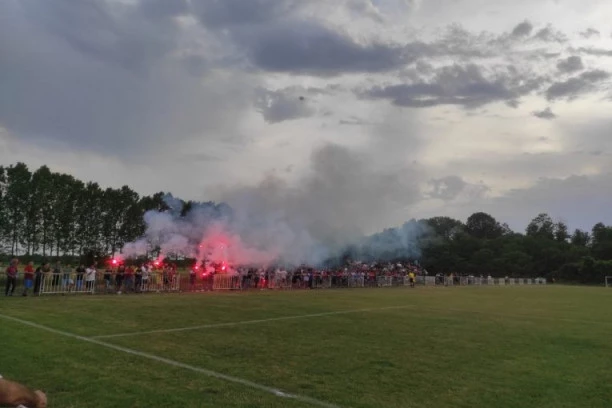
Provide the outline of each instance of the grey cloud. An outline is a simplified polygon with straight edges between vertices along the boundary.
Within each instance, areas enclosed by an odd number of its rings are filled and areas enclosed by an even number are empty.
[[[439,105],[460,105],[470,108],[481,106],[492,102],[503,101],[515,105],[517,98],[534,90],[540,86],[539,78],[523,78],[516,70],[511,68],[504,72],[495,72],[486,74],[481,67],[473,64],[464,66],[456,65],[439,68],[432,80],[373,88],[363,94],[368,97],[390,99],[395,105],[413,107],[427,107]]]
[[[189,5],[188,0],[174,0],[170,1],[164,0],[148,0],[140,3],[140,6],[144,15],[154,19],[161,19],[188,14],[189,12]]]
[[[364,15],[379,23],[384,23],[385,19],[379,9],[373,4],[372,0],[348,0],[346,3],[348,9],[356,15]]]
[[[175,47],[178,27],[175,21],[170,19],[160,20],[153,20],[146,18],[144,13],[151,13],[158,17],[169,15],[173,9],[168,6],[157,6],[158,2],[147,6],[138,4],[131,6],[92,0],[86,0],[75,2],[68,0],[59,0],[51,2],[40,2],[33,0],[25,0],[19,3],[27,17],[35,24],[45,28],[49,33],[62,39],[77,51],[107,63],[118,64],[139,74],[148,72],[149,67]],[[180,1],[174,5],[174,12],[180,10]]]
[[[269,71],[319,75],[335,75],[347,72],[383,72],[398,68],[411,60],[410,50],[406,50],[399,46],[381,43],[359,44],[347,35],[316,21],[299,20],[282,22],[261,27],[257,31],[236,29],[233,36],[243,48],[252,63],[259,68]]]
[[[0,2],[0,12],[3,22],[0,27],[0,124],[18,137],[50,146],[68,146],[74,150],[87,150],[115,156],[145,155],[203,134],[209,139],[223,140],[227,137],[235,137],[237,117],[248,107],[252,89],[257,83],[228,71],[221,76],[210,73],[206,83],[185,73],[185,68],[170,55],[176,50],[180,28],[170,19],[155,22],[136,4],[107,3],[90,1],[72,2],[58,0],[53,2],[14,1]],[[172,15],[179,11],[156,9],[155,16]]]
[[[589,55],[598,56],[607,56],[612,57],[612,49],[592,48],[581,47],[575,50],[573,51],[575,51]]]
[[[580,36],[588,39],[594,37],[599,37],[600,35],[600,31],[592,28],[588,28],[588,29],[580,33]]]
[[[551,85],[546,92],[546,96],[548,100],[552,100],[565,98],[572,99],[576,98],[578,95],[597,90],[596,84],[610,77],[608,72],[600,70],[593,70],[585,72],[578,76],[574,77],[562,82],[557,82]]]
[[[571,56],[567,58],[562,60],[557,63],[557,68],[562,72],[568,73],[572,73],[584,69],[584,66],[581,57],[577,56]]]
[[[563,43],[567,41],[567,36],[560,31],[556,30],[550,25],[537,31],[533,38],[540,41],[549,42]]]
[[[441,199],[445,201],[449,201],[455,198],[467,187],[468,183],[464,181],[461,177],[455,176],[448,176],[443,178],[435,179],[431,180],[429,184],[432,186],[432,190],[430,194],[430,197],[438,199]]]
[[[554,119],[557,117],[552,111],[550,107],[547,107],[547,108],[541,111],[536,111],[532,112],[532,115],[541,119],[545,119],[549,120]]]
[[[262,89],[257,92],[255,104],[256,108],[261,112],[265,120],[270,123],[276,123],[284,121],[312,116],[316,111],[310,105],[309,98],[303,96],[306,92],[302,89],[288,89],[277,91],[271,91]]]
[[[608,210],[612,204],[612,197],[609,193],[609,186],[612,181],[612,173],[603,173],[596,175],[589,176],[581,175],[573,175],[566,178],[541,178],[531,188],[516,189],[499,198],[492,200],[488,205],[498,218],[509,222],[511,226],[515,227],[534,217],[544,209],[553,217],[562,217],[566,219],[571,219],[574,226],[589,229],[598,222],[612,223]]]
[[[555,219],[560,218],[568,220],[571,228],[580,228],[588,230],[597,222],[612,223],[612,218],[608,209],[612,206],[612,197],[609,193],[609,187],[612,183],[612,173],[604,172],[595,175],[573,175],[559,178],[547,177],[540,178],[529,187],[513,189],[500,196],[494,197],[480,197],[460,205],[455,202],[447,210],[451,216],[462,218],[469,216],[477,208],[492,215],[502,222],[506,222],[516,231],[524,231],[528,222],[544,210]]]
[[[525,37],[530,35],[533,29],[533,25],[528,21],[524,21],[516,26],[512,31],[512,35],[516,37]]]
[[[240,25],[263,24],[272,22],[291,14],[304,4],[298,0],[192,0],[192,10],[202,23],[208,27],[221,27],[229,25]]]

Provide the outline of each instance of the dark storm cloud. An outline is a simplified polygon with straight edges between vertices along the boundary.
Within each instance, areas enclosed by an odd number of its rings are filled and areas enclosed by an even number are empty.
[[[144,15],[154,19],[162,19],[175,16],[184,15],[189,13],[189,4],[188,0],[174,0],[170,1],[166,0],[148,0],[141,3],[140,6]]]
[[[264,24],[277,21],[291,14],[305,4],[300,0],[192,0],[192,11],[205,26],[213,28],[217,28],[232,25],[243,25]]]
[[[250,61],[257,67],[266,71],[319,75],[335,75],[348,72],[382,72],[399,68],[420,54],[418,49],[405,49],[399,46],[381,43],[359,44],[347,35],[316,21],[297,20],[268,25],[257,30],[243,29],[235,29],[234,34],[235,41],[242,46]]]
[[[74,48],[78,52],[107,63],[114,63],[138,72],[146,72],[149,67],[175,47],[178,26],[172,19],[162,19],[180,11],[180,1],[172,7],[157,2],[145,3],[141,6],[130,6],[93,0],[83,0],[76,2],[69,0],[55,0],[51,2],[41,2],[33,0],[26,0],[18,2],[25,15],[32,23],[45,29],[52,35],[58,37]],[[154,21],[145,17],[146,12],[161,18]]]
[[[536,117],[541,119],[545,119],[549,120],[554,119],[557,117],[552,111],[550,107],[547,107],[547,108],[541,111],[536,111],[532,112],[532,115]]]
[[[91,150],[102,153],[124,156],[158,150],[204,133],[213,138],[221,127],[230,135],[239,112],[246,108],[251,95],[243,79],[229,73],[204,85],[197,78],[186,74],[186,67],[171,55],[177,50],[179,28],[171,16],[185,12],[181,6],[158,3],[125,4],[90,1],[73,2],[65,0],[46,2],[8,0],[0,3],[0,124],[18,137],[45,144],[69,146],[71,150]]]
[[[419,107],[427,107],[439,105],[459,105],[469,108],[476,107],[499,101],[516,104],[516,99],[540,87],[540,78],[523,78],[513,66],[502,72],[485,73],[482,67],[472,64],[464,66],[456,65],[439,68],[432,80],[374,88],[364,93],[365,97],[389,99],[398,106]]]
[[[591,70],[583,73],[577,76],[561,82],[557,82],[551,85],[546,92],[547,99],[552,100],[565,98],[569,99],[573,99],[582,94],[589,92],[596,91],[598,83],[610,77],[608,72],[600,70]]]
[[[559,71],[567,73],[572,73],[584,69],[584,66],[581,57],[577,56],[571,56],[567,58],[562,60],[557,63],[557,67]]]

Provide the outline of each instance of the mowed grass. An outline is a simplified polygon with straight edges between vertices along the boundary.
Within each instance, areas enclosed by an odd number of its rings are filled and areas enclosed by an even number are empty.
[[[612,399],[612,289],[554,286],[518,286],[514,287],[409,288],[316,291],[195,294],[21,298],[0,298],[0,315],[10,316],[87,337],[346,311],[350,313],[257,322],[173,332],[160,332],[99,339],[108,343],[236,377],[342,407],[470,407],[515,407],[609,407]],[[312,403],[287,398],[201,373],[0,318],[0,374],[47,390],[51,407],[309,407]]]

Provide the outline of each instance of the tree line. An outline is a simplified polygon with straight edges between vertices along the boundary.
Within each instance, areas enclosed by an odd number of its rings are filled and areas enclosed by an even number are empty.
[[[482,212],[471,214],[466,222],[447,217],[435,217],[425,221],[434,233],[424,238],[421,262],[427,268],[434,272],[447,273],[451,272],[500,277],[544,277],[558,281],[581,283],[603,284],[605,276],[612,276],[612,227],[599,222],[589,231],[577,229],[570,233],[566,224],[560,221],[555,222],[547,213],[538,214],[528,225],[524,233],[513,232],[507,225],[499,223],[493,216]]]
[[[70,175],[53,172],[45,165],[32,172],[23,162],[6,167],[0,166],[0,255],[25,255],[31,257],[101,257],[116,254],[125,244],[142,236],[145,231],[144,213],[151,210],[162,211],[168,210],[164,192],[142,197],[126,185],[118,189],[104,188],[94,182],[83,182]],[[538,276],[579,283],[602,283],[605,276],[612,275],[612,227],[599,222],[589,232],[578,229],[570,233],[565,222],[555,221],[547,214],[539,214],[528,225],[524,233],[515,232],[489,214],[478,212],[471,215],[465,222],[448,217],[434,217],[405,224],[404,230],[420,231],[410,239],[420,252],[419,262],[431,273],[446,273],[522,277],[534,277]],[[414,251],[401,246],[383,257],[389,260],[400,260],[414,257]],[[398,229],[390,229],[376,235],[375,240],[393,240]],[[181,201],[182,215],[186,215],[195,203]],[[352,258],[350,249],[345,255]],[[358,256],[367,257],[362,251]]]
[[[50,171],[47,166],[43,166],[32,172],[24,163],[18,163],[7,167],[0,166],[0,254],[50,257],[75,256],[86,254],[114,254],[120,250],[124,243],[132,241],[142,235],[145,229],[143,215],[146,211],[154,209],[163,210],[163,192],[150,196],[141,197],[126,185],[118,189],[104,188],[93,182],[84,183],[70,175]]]

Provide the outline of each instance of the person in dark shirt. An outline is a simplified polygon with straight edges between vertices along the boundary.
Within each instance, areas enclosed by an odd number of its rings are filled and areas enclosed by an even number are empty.
[[[86,270],[83,264],[76,268],[76,290],[79,291],[82,289],[83,282],[83,278],[86,271]]]
[[[109,292],[111,290],[112,280],[112,270],[110,266],[108,266],[105,270],[103,278],[105,282],[106,287],[106,291]]]
[[[120,265],[117,270],[115,278],[116,286],[117,293],[120,294],[121,293],[121,289],[125,272],[125,266],[121,265]]]
[[[41,287],[44,279],[48,278],[50,273],[51,273],[51,268],[49,263],[43,263],[42,265],[37,268],[35,272],[34,293],[36,294],[40,293]]]

